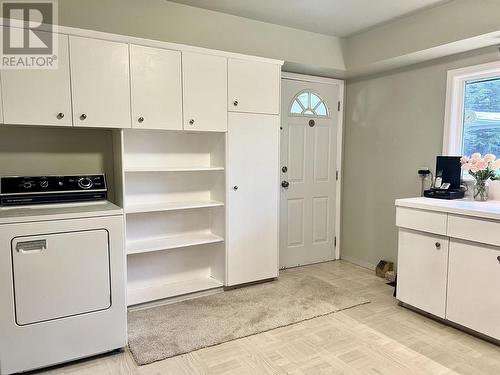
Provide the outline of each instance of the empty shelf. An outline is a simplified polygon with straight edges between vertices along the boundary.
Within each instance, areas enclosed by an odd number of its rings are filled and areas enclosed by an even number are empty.
[[[136,254],[173,249],[212,243],[223,242],[224,238],[207,231],[202,232],[197,232],[187,233],[159,238],[154,238],[139,240],[127,241],[127,254]]]
[[[197,292],[223,287],[222,283],[210,277],[202,278],[176,282],[160,285],[154,285],[146,287],[137,288],[129,287],[127,291],[127,303],[129,306],[151,301]]]
[[[208,171],[220,171],[224,170],[224,167],[205,167],[201,166],[195,167],[196,166],[190,167],[157,167],[151,166],[153,167],[131,167],[125,168],[125,173],[135,173],[158,172],[185,172]]]
[[[177,210],[181,210],[201,208],[215,207],[224,206],[223,202],[211,200],[206,201],[196,201],[174,202],[170,202],[150,204],[135,204],[127,205],[125,212],[128,213],[137,213],[156,212]]]

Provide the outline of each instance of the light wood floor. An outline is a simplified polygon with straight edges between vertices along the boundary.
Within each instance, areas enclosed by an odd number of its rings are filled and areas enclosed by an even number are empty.
[[[253,374],[305,374],[309,375],[324,374],[394,374],[398,375],[417,374],[492,374],[500,375],[500,348],[399,306],[392,296],[393,288],[386,285],[385,281],[374,276],[373,272],[345,262],[337,261],[293,269],[285,271],[309,274],[349,289],[370,299],[371,303],[340,312],[216,346],[141,367],[136,366],[128,351],[103,356],[40,372],[44,374],[86,374],[90,375],[111,374],[170,374],[174,375],[197,374]]]

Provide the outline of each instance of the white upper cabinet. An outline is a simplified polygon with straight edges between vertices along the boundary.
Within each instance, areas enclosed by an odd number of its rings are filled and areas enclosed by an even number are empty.
[[[182,52],[182,59],[184,122],[184,130],[205,131],[227,131],[227,59],[224,57],[188,52]]]
[[[72,126],[69,66],[68,40],[68,35],[58,35],[58,69],[4,70],[1,73],[3,97],[4,122],[8,124],[29,125]]]
[[[73,104],[73,122],[75,126],[83,126],[117,128],[131,128],[129,70],[129,57],[128,44],[81,37],[69,36],[72,92]]]
[[[131,88],[132,122],[132,128],[182,130],[182,94],[181,71],[181,52],[135,45],[130,45],[130,68]]]
[[[228,59],[228,111],[270,114],[278,114],[280,105],[280,66],[275,64],[234,59]]]

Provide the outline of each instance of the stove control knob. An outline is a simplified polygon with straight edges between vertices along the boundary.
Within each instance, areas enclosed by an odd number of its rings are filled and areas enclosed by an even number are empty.
[[[45,180],[40,180],[40,186],[43,188],[47,188],[49,183],[48,180],[47,180],[43,179]]]
[[[25,189],[29,189],[32,188],[33,184],[31,181],[25,181],[24,183],[23,181],[23,186]]]
[[[78,180],[78,186],[83,189],[87,189],[91,188],[93,184],[92,180],[86,177],[83,177]]]

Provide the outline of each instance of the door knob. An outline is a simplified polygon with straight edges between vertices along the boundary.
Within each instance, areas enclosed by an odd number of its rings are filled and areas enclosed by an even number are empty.
[[[65,114],[61,112],[57,114],[57,119],[59,119],[59,120],[64,118],[65,115],[63,115]]]
[[[289,187],[289,182],[285,180],[283,182],[282,180],[281,186],[286,189]]]
[[[87,117],[88,116],[84,113],[82,114],[81,114],[80,118],[81,120],[85,120]]]
[[[140,123],[144,122],[144,116],[143,118],[142,116],[138,118],[138,122]]]

